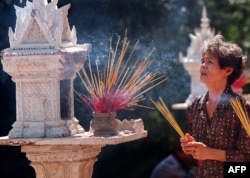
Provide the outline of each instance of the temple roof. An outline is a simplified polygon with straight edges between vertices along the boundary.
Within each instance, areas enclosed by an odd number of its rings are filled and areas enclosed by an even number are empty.
[[[9,27],[9,37],[10,49],[15,50],[35,50],[56,51],[60,48],[63,48],[75,46],[77,41],[75,28],[74,25],[71,31],[67,17],[70,4],[64,6],[58,9],[57,4],[59,0],[52,0],[49,4],[47,0],[33,0],[33,2],[27,1],[26,6],[23,8],[15,6],[16,12],[16,21],[15,32]]]

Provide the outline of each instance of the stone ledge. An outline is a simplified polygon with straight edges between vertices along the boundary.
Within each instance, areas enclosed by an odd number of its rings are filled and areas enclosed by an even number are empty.
[[[0,137],[0,145],[13,146],[34,145],[114,145],[127,142],[136,140],[147,137],[147,131],[145,131],[145,130],[141,132],[133,133],[130,131],[124,130],[119,132],[117,135],[111,136],[94,136],[92,132],[86,132],[81,134],[77,134],[73,136],[68,137],[56,138],[20,138],[10,139],[8,136]]]

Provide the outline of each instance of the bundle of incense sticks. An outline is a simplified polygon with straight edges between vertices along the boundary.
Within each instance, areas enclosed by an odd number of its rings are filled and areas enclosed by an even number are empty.
[[[233,108],[241,122],[242,125],[246,131],[249,136],[250,136],[250,122],[247,111],[246,110],[246,109],[241,103],[239,99],[232,99],[230,102]]]
[[[153,51],[151,51],[147,57],[143,60],[138,59],[133,63],[133,67],[129,67],[129,62],[132,57],[132,55],[138,44],[138,41],[133,48],[128,58],[125,58],[130,43],[127,38],[125,32],[125,36],[122,43],[120,43],[120,36],[118,39],[114,49],[109,52],[109,57],[104,72],[100,72],[98,65],[96,65],[96,72],[92,69],[90,60],[89,63],[88,68],[84,67],[78,74],[89,95],[87,96],[75,91],[79,96],[82,102],[89,108],[94,112],[107,112],[116,111],[122,109],[127,109],[133,106],[148,107],[137,104],[141,101],[145,99],[143,94],[165,81],[167,78],[156,73],[151,72],[147,72],[147,70],[154,61],[153,59],[149,59],[149,57]],[[112,41],[111,39],[110,45],[110,49],[113,49]],[[119,51],[119,46],[121,48]],[[87,73],[87,68],[89,71]]]
[[[185,137],[184,133],[169,110],[162,99],[163,98],[159,98],[160,101],[158,102],[156,102],[151,99],[151,100],[156,107],[161,113],[165,118],[171,125],[180,136],[184,138]]]
[[[190,136],[188,133],[184,135],[184,133],[181,129],[179,125],[176,121],[175,119],[167,107],[161,97],[160,99],[159,97],[160,101],[161,102],[156,102],[151,99],[151,100],[154,104],[156,107],[162,114],[171,125],[176,131],[180,136],[180,137],[184,138],[184,137],[188,139],[189,142],[194,141]],[[203,161],[201,160],[197,160],[199,166],[203,166]]]

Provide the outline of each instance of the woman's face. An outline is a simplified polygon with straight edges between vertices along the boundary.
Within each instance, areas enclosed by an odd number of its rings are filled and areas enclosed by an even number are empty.
[[[200,69],[200,81],[207,85],[224,84],[226,81],[227,83],[227,70],[221,68],[218,61],[218,57],[210,54],[208,53],[204,53],[202,60],[202,63]]]

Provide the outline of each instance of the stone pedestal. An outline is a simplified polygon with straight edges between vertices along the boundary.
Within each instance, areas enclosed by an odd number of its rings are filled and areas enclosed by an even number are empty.
[[[22,152],[26,153],[27,158],[31,161],[31,165],[35,170],[36,174],[36,178],[91,178],[93,170],[93,165],[97,160],[96,156],[100,153],[102,145],[52,145],[46,146],[26,145],[21,148]]]
[[[147,136],[147,131],[143,130],[139,132],[129,132],[125,129],[124,131],[120,130],[117,135],[108,137],[100,136],[101,137],[94,136],[92,132],[87,132],[68,137],[58,138],[9,138],[8,136],[0,137],[0,145],[17,146],[21,146],[21,152],[26,153],[26,157],[31,161],[31,165],[35,170],[36,178],[91,178],[92,176],[94,163],[97,161],[97,157],[101,151],[101,148],[107,145],[115,145],[143,138]],[[111,162],[106,164],[112,164]]]

